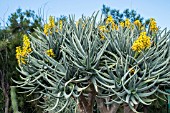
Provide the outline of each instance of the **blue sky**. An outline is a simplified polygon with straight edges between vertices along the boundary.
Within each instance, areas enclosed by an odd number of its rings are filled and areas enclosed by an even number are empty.
[[[26,9],[30,9],[35,10],[36,13],[38,13],[38,9],[39,9],[45,6],[45,15],[47,16],[52,15],[58,17],[61,15],[65,15],[67,16],[70,14],[75,14],[76,18],[80,18],[83,13],[85,16],[89,16],[95,11],[101,10],[103,3],[107,6],[111,7],[111,9],[117,9],[121,11],[122,11],[127,8],[136,10],[137,12],[138,13],[142,15],[145,19],[152,17],[156,19],[158,25],[162,28],[168,27],[169,30],[170,28],[170,0],[0,0],[0,21],[2,24],[2,19],[6,21],[7,21],[8,15],[13,12],[15,12],[17,8],[20,8],[24,10]]]

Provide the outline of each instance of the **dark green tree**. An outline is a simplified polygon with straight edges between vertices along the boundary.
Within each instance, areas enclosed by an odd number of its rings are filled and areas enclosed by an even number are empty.
[[[62,15],[58,18],[57,17],[57,21],[62,20],[63,21],[67,21],[68,20],[67,17],[68,16]]]
[[[116,9],[111,9],[111,8],[105,5],[103,5],[102,10],[102,14],[106,16],[107,17],[109,15],[111,15],[117,23],[122,21],[126,19],[127,18],[128,18],[132,21],[130,22],[134,22],[136,20],[140,20],[140,22],[146,25],[147,27],[149,23],[149,19],[144,20],[144,18],[134,10],[132,9],[133,10],[127,9],[126,8],[123,12],[119,12],[121,11]]]
[[[26,34],[26,33],[30,33],[34,32],[34,28],[38,28],[36,27],[42,28],[42,18],[36,14],[34,14],[36,13],[32,10],[21,11],[23,10],[19,8],[20,9],[15,10],[17,11],[13,13],[8,17],[8,21],[7,24],[12,32],[13,33],[18,33],[18,32]]]

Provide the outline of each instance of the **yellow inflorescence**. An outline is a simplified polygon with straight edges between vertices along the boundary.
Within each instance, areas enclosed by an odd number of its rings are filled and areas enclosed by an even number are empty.
[[[44,26],[44,34],[48,35],[49,26],[50,25],[46,24]]]
[[[137,40],[133,43],[132,48],[133,51],[141,52],[143,50],[150,47],[151,46],[151,42],[150,37],[149,38],[146,34],[146,32],[141,32],[140,35]]]
[[[104,26],[100,26],[98,27],[100,32],[99,35],[100,33],[101,40],[104,40],[105,38],[103,34],[105,32],[107,32],[106,26],[102,25]]]
[[[100,26],[98,27],[101,32],[107,32],[106,26],[102,25],[104,26]]]
[[[155,19],[151,18],[150,19],[150,29],[153,33],[154,32],[158,31],[157,23],[156,23]]]
[[[110,24],[114,23],[114,20],[112,16],[110,15],[109,15],[106,20],[106,24],[109,24],[112,23]]]
[[[115,24],[113,29],[113,26],[112,29],[118,30],[118,25]]]
[[[117,30],[118,30],[118,26],[116,25],[112,16],[110,15],[109,15],[106,20],[106,25],[111,24],[112,29]]]
[[[22,51],[21,46],[17,46],[19,47],[16,47],[16,58],[19,65],[22,63],[22,64],[26,64],[26,63],[23,57],[22,56]]]
[[[19,66],[22,62],[22,64],[26,64],[25,57],[26,59],[27,55],[33,50],[31,50],[29,38],[25,35],[23,37],[23,46],[22,47],[20,46],[16,47],[16,58],[18,62]]]
[[[47,35],[48,35],[49,30],[53,29],[55,26],[55,22],[54,17],[50,16],[49,19],[49,23],[45,24],[44,27],[44,34]],[[51,35],[51,30],[50,33]]]
[[[121,22],[119,23],[122,28],[126,27],[125,26],[124,22]]]
[[[59,29],[62,30],[63,25],[63,21],[61,20],[59,20]]]
[[[46,51],[47,55],[51,57],[55,57],[55,55],[53,51],[53,49],[50,49]]]
[[[51,29],[55,27],[55,22],[54,17],[50,16],[49,19],[49,28]]]
[[[134,23],[138,28],[140,28],[142,24],[141,23],[139,20],[135,20]]]
[[[131,24],[130,20],[127,18],[125,21],[125,27],[130,28]]]
[[[134,74],[135,70],[133,68],[129,68],[131,74]]]

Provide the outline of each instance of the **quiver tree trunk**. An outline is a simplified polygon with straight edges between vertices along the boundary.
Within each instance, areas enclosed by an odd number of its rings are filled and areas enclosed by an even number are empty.
[[[124,113],[137,113],[135,112],[130,108],[128,104],[125,104],[123,105],[124,109]],[[136,106],[133,108],[137,109],[138,105],[134,105]]]
[[[101,113],[116,113],[119,107],[119,106],[120,105],[115,103],[111,105],[107,105],[105,104],[106,100],[107,99],[97,98],[96,95],[97,93],[96,92],[93,85],[90,86],[90,91],[88,93],[88,97],[86,97],[82,94],[80,95],[78,103],[78,112],[81,113],[93,113],[93,109],[95,101],[97,104],[97,108],[100,112]]]
[[[78,103],[78,109],[80,110],[77,110],[81,113],[93,113],[93,108],[95,101],[96,92],[93,85],[90,85],[90,91],[88,93],[88,97],[84,96],[83,93],[80,95]]]
[[[100,113],[116,113],[119,107],[119,104],[113,103],[113,104],[108,106],[108,105],[105,104],[105,99],[97,98],[96,96],[97,108],[99,109]]]

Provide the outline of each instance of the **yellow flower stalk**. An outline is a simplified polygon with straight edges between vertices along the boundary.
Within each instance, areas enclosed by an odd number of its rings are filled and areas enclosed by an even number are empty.
[[[141,23],[139,20],[135,20],[134,23],[138,28],[140,28],[142,24]]]
[[[99,27],[99,31],[103,32],[107,32],[106,27],[107,26],[102,25],[104,26],[99,26],[98,29]]]
[[[131,23],[129,19],[127,18],[125,21],[125,27],[130,28]]]
[[[51,29],[55,27],[55,21],[53,16],[50,16],[49,19],[49,28]]]
[[[131,48],[132,48],[133,51],[141,52],[143,50],[150,47],[151,46],[151,42],[150,37],[149,38],[146,34],[146,32],[141,32],[140,35],[136,41],[134,41],[134,42]]]
[[[115,30],[118,30],[118,26],[116,25],[112,16],[110,15],[109,15],[106,20],[106,25],[111,24],[111,28]]]
[[[55,57],[55,55],[53,51],[53,49],[50,49],[46,51],[46,54],[51,57]]]
[[[20,46],[16,47],[16,58],[18,62],[19,66],[21,64],[26,64],[25,58],[27,57],[27,56],[32,50],[30,46],[30,42],[28,37],[26,36],[28,35],[24,35],[23,38],[23,46],[22,47]]]
[[[121,22],[119,23],[122,28],[126,27],[125,26],[124,22]]]
[[[45,24],[44,27],[44,34],[47,35],[48,35],[48,33],[49,31],[51,35],[52,33],[51,28],[52,30],[55,26],[55,21],[53,16],[50,16],[49,19],[49,23]]]
[[[113,26],[112,24],[112,29],[118,30],[119,29],[117,25],[115,23]]]
[[[103,40],[105,39],[105,37],[102,33],[98,34],[100,35],[100,39]]]
[[[151,18],[150,19],[150,29],[153,33],[154,32],[158,31],[157,23],[156,23],[155,19]]]
[[[16,58],[19,65],[22,63],[25,64],[25,61],[22,57],[22,53],[21,46],[17,46],[19,47],[16,47]]]
[[[101,38],[101,40],[104,40],[105,38],[103,34],[105,32],[107,32],[106,26],[102,25],[104,26],[100,26],[98,27],[100,32],[99,34]]]
[[[62,20],[59,20],[59,29],[62,30],[63,24]]]
[[[114,20],[112,16],[110,15],[109,15],[106,20],[106,25],[112,23],[110,24],[114,23]]]
[[[129,68],[131,74],[134,74],[135,70],[133,68]]]
[[[47,25],[46,23],[44,26],[44,34],[47,35],[48,35],[49,27],[48,23]]]

